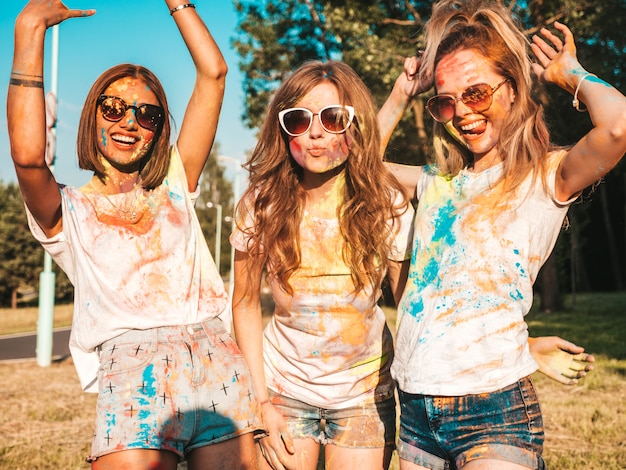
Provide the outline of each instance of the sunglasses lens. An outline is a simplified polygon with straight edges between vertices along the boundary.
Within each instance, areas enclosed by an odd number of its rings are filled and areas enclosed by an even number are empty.
[[[286,131],[293,135],[300,135],[305,133],[308,129],[311,123],[312,117],[312,113],[302,109],[295,109],[289,111],[283,115],[283,123]]]
[[[433,96],[427,103],[427,107],[429,111],[435,120],[440,122],[445,123],[449,121],[454,117],[455,111],[455,100],[448,96]]]
[[[342,106],[331,106],[322,110],[320,114],[320,118],[323,128],[329,132],[336,133],[340,133],[344,131],[349,127],[351,120],[351,115],[348,109]]]
[[[487,110],[491,104],[491,97],[492,95],[490,86],[486,84],[480,84],[468,88],[464,91],[461,97],[462,102],[476,112],[481,112]]]
[[[102,115],[104,119],[114,122],[117,122],[124,118],[129,108],[135,110],[135,117],[139,125],[145,129],[154,130],[161,124],[164,116],[163,108],[155,105],[146,104],[136,107],[127,105],[121,98],[110,96],[102,96],[99,102]]]
[[[127,109],[125,103],[121,99],[113,97],[106,97],[101,101],[100,106],[101,112],[103,117],[108,120],[113,122],[117,122],[123,118],[125,114]]]
[[[136,118],[138,123],[143,127],[147,129],[155,129],[159,126],[163,119],[163,109],[158,106],[145,104],[136,109]]]
[[[493,94],[492,89],[488,84],[479,84],[467,88],[462,94],[460,100],[465,105],[474,111],[479,113],[485,111],[490,108]],[[452,96],[444,95],[436,95],[427,102],[427,108],[435,120],[444,123],[446,123],[453,119],[456,111],[456,101]]]

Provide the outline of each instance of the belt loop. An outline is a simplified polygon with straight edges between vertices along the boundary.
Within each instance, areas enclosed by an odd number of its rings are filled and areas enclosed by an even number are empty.
[[[158,328],[154,327],[156,328],[152,328],[152,337],[151,348],[151,352],[156,353],[158,349]]]

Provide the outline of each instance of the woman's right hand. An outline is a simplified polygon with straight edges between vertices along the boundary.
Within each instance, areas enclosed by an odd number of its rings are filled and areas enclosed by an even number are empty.
[[[42,22],[46,29],[62,22],[69,18],[93,16],[95,9],[84,10],[70,9],[61,1],[57,0],[30,0],[18,16],[18,20],[31,19],[32,23],[29,23],[30,26],[36,26],[38,22]]]
[[[285,421],[280,412],[269,401],[263,403],[261,406],[264,425],[268,435],[259,440],[261,452],[265,459],[272,469],[277,470],[296,470],[296,462],[295,449],[292,438]]]
[[[418,73],[422,62],[422,54],[418,53],[419,54],[413,57],[406,58],[404,62],[404,71],[397,78],[388,98],[379,110],[377,117],[381,139],[381,155],[383,155],[390,139],[403,114],[412,98],[426,91],[432,87],[433,79],[431,74]]]
[[[416,56],[406,58],[404,62],[404,72],[397,78],[395,86],[400,89],[407,98],[411,98],[427,91],[433,86],[433,78],[431,74],[418,73],[423,62],[421,50]]]

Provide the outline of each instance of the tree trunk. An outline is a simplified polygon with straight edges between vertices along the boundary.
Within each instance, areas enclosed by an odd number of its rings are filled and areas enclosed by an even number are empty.
[[[611,218],[606,186],[605,184],[600,184],[597,188],[600,200],[608,245],[609,257],[615,283],[615,288],[618,290],[623,290],[623,283],[621,271],[621,267],[619,261],[620,258],[618,252],[615,237],[612,226]]]
[[[553,251],[541,269],[538,278],[538,282],[540,297],[540,310],[548,313],[560,310],[563,308],[563,302],[559,287],[557,265],[555,251]]]

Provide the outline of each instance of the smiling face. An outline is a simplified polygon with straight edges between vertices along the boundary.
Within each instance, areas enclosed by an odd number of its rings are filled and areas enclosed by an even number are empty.
[[[448,133],[474,154],[474,164],[476,169],[480,161],[488,162],[488,166],[497,162],[497,146],[506,116],[510,109],[515,96],[508,82],[498,88],[493,95],[491,106],[486,110],[479,113],[471,109],[460,100],[457,100],[454,117],[445,126]],[[438,63],[435,72],[435,86],[438,94],[447,94],[459,98],[469,86],[484,83],[494,87],[501,83],[505,78],[494,69],[488,59],[473,50],[464,49],[446,55]]]
[[[319,115],[315,114],[309,130],[302,135],[295,137],[289,136],[289,149],[292,157],[304,171],[304,177],[332,172],[342,166],[348,158],[349,150],[349,130],[338,134],[327,132],[320,124]],[[330,105],[341,104],[336,87],[329,83],[321,83],[316,86],[293,106],[308,109],[314,113],[318,113],[323,108]]]
[[[101,154],[102,161],[108,171],[113,168],[123,172],[131,172],[138,171],[141,160],[151,147],[155,132],[138,125],[136,118],[136,110],[129,108],[121,120],[113,122],[103,117],[99,106],[96,111],[96,121],[98,136],[98,148]],[[103,94],[120,98],[129,105],[140,106],[144,104],[159,105],[156,95],[152,92],[142,80],[130,77],[126,77],[116,81],[106,88]]]

